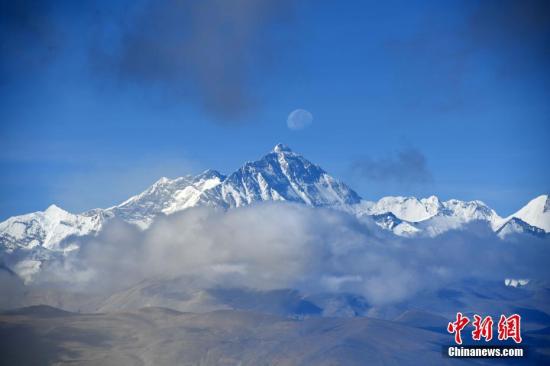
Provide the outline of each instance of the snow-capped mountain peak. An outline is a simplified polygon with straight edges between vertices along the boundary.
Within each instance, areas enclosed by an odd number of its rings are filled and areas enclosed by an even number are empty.
[[[68,212],[66,211],[54,204],[51,204],[44,212],[45,215],[50,216],[64,216],[68,214]]]
[[[508,217],[507,220],[515,217],[520,219],[524,222],[532,226],[538,227],[548,233],[550,232],[550,197],[546,194],[538,196],[529,202],[522,208],[515,213]]]
[[[358,203],[361,199],[356,193],[344,184],[339,182],[317,165],[312,163],[286,146],[278,143],[272,151],[257,161],[247,163],[235,172],[227,177],[221,187],[222,197],[229,207],[238,207],[260,201],[270,200],[298,202],[313,206],[334,206]]]
[[[399,219],[411,222],[418,222],[426,220],[436,215],[443,207],[441,203],[437,197],[433,196],[421,199],[420,200],[415,197],[390,196],[384,197],[374,204],[370,210],[374,214],[381,214],[385,212],[391,212]]]
[[[75,215],[64,210],[55,205],[51,205],[44,211],[40,211],[28,214],[12,217],[0,224],[0,247],[4,247],[7,251],[12,251],[19,248],[30,249],[40,246],[47,249],[58,250],[65,249],[58,246],[64,239],[72,235],[85,235],[95,233],[101,228],[102,222],[101,218],[97,215],[88,216],[84,215]]]
[[[482,220],[490,222],[492,226],[493,226],[501,220],[500,216],[483,202],[478,200],[470,201],[461,201],[456,199],[453,199],[443,202],[444,209],[441,214],[455,217],[465,222],[476,220]]]

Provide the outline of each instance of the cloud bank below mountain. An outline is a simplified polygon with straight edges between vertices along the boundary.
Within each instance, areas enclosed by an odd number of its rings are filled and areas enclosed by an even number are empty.
[[[546,264],[550,253],[549,240],[523,236],[520,240],[501,241],[486,224],[472,222],[466,230],[450,231],[435,238],[398,238],[380,229],[367,218],[361,221],[350,215],[338,211],[285,203],[264,203],[225,212],[209,208],[195,208],[159,219],[147,231],[141,231],[133,226],[119,221],[110,222],[98,236],[81,239],[80,250],[63,261],[49,263],[43,269],[35,286],[50,285],[94,291],[116,291],[145,279],[184,277],[197,288],[228,287],[243,287],[264,290],[283,288],[295,288],[305,293],[328,292],[342,292],[361,294],[373,305],[382,305],[405,300],[423,290],[437,290],[457,281],[471,279],[502,281],[506,278],[525,278],[545,280],[549,278],[549,270]]]

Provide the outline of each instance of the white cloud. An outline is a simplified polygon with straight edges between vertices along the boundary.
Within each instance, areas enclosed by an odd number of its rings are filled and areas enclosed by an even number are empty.
[[[486,225],[474,224],[466,231],[453,231],[431,239],[410,239],[398,238],[378,229],[372,222],[360,222],[354,217],[341,212],[292,204],[265,203],[224,212],[208,208],[195,208],[161,219],[144,232],[122,222],[113,222],[97,237],[84,240],[79,253],[58,266],[53,266],[41,276],[44,280],[58,282],[64,286],[75,285],[94,290],[123,288],[144,279],[183,277],[201,289],[215,286],[252,288],[264,290],[283,288],[293,288],[308,293],[328,291],[352,292],[364,295],[370,303],[381,305],[404,300],[422,290],[442,288],[450,283],[464,279],[502,280],[506,278],[549,278],[546,260],[550,255],[548,241],[533,238],[514,243],[500,241]]]

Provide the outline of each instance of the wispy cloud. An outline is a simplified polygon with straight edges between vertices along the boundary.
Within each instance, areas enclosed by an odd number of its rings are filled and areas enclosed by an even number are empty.
[[[95,51],[94,63],[101,69],[116,75],[122,81],[158,87],[178,100],[196,100],[209,112],[223,122],[235,121],[251,110],[259,100],[257,91],[253,89],[254,77],[271,65],[268,60],[275,52],[276,41],[270,32],[275,28],[289,26],[293,8],[290,1],[260,0],[248,0],[228,1],[219,0],[197,1],[182,0],[172,1],[146,1],[142,9],[137,9],[122,30],[120,46],[111,53],[99,44]],[[278,47],[276,53],[284,52],[284,47]]]
[[[288,48],[293,32],[289,32],[293,23],[295,3],[287,0],[238,0],[234,1],[212,0],[201,1],[183,0],[146,0],[117,3],[85,1],[78,2],[45,0],[40,2],[23,0],[14,2],[3,1],[0,16],[0,43],[2,54],[0,62],[0,83],[17,82],[36,71],[42,77],[50,64],[57,62],[61,68],[77,69],[80,77],[89,77],[94,81],[104,79],[119,87],[140,88],[154,91],[177,103],[197,104],[212,116],[214,121],[225,123],[239,121],[262,103],[258,89],[259,81],[275,69],[274,55],[282,55]]]
[[[478,91],[471,86],[477,84],[476,75],[482,75],[494,84],[507,88],[511,80],[520,81],[531,86],[534,90],[546,87],[548,80],[545,71],[550,64],[550,14],[548,1],[540,0],[515,1],[511,0],[489,0],[459,3],[456,14],[460,16],[461,21],[453,21],[444,15],[449,11],[448,7],[430,7],[413,31],[400,38],[388,39],[385,43],[388,58],[394,60],[397,66],[394,71],[398,81],[397,87],[406,91],[406,98],[398,102],[413,110],[426,109],[439,112],[454,112],[475,106],[479,108],[484,106],[485,94],[479,93],[475,99],[470,96]],[[418,93],[419,85],[429,89],[431,93]]]
[[[428,167],[426,156],[420,150],[413,148],[407,148],[382,158],[377,158],[367,157],[357,160],[352,163],[352,169],[355,173],[364,178],[371,181],[382,182],[389,182],[403,184],[420,184],[432,182],[433,178],[432,174]]]

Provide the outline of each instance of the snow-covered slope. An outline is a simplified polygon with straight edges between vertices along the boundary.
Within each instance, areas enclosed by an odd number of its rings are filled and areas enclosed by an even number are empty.
[[[444,207],[437,197],[433,196],[428,198],[418,199],[414,197],[389,196],[381,198],[378,202],[367,202],[363,203],[364,207],[361,213],[369,215],[378,215],[390,212],[400,219],[411,222],[420,222],[434,216]]]
[[[289,201],[302,203],[313,206],[339,206],[355,204],[360,202],[360,197],[348,187],[327,174],[324,170],[282,144],[277,144],[274,149],[260,160],[248,163],[229,176],[221,185],[221,193],[224,201],[231,207],[238,207],[261,201]]]
[[[67,249],[60,246],[62,240],[72,235],[86,235],[96,233],[101,227],[106,217],[100,212],[93,214],[84,214],[78,215],[72,214],[54,205],[50,205],[44,212],[36,212],[24,215],[12,217],[0,224],[0,247],[9,252],[19,249],[32,249],[39,246],[52,250],[62,250]]]
[[[403,236],[408,237],[417,235],[421,231],[417,227],[415,223],[404,221],[398,218],[394,214],[390,212],[386,212],[386,213],[370,215],[369,216],[376,224],[384,229],[391,231],[395,234],[399,236]]]
[[[197,206],[201,204],[220,206],[224,206],[224,204],[219,196],[212,193],[212,189],[221,184],[225,177],[218,172],[213,170],[208,170],[194,177],[187,176],[174,179],[170,179],[163,177],[142,193],[132,197],[118,205],[105,210],[108,216],[119,218],[130,223],[135,224],[142,228],[147,228],[157,216],[164,214],[170,214],[191,207]]]
[[[518,211],[506,219],[516,218],[520,219],[524,222],[532,226],[538,227],[548,233],[550,232],[550,198],[547,194],[541,195],[532,200],[526,205]]]
[[[463,201],[452,199],[447,201],[442,202],[442,206],[438,213],[432,217],[418,224],[418,228],[422,231],[424,235],[431,236],[436,236],[453,229],[459,229],[464,225],[474,221],[479,221],[487,223],[495,231],[502,219],[496,212],[480,201]]]
[[[516,217],[512,217],[512,218],[506,221],[496,232],[499,237],[504,238],[509,235],[514,234],[529,234],[541,237],[545,237],[546,233],[543,229],[530,225],[524,221]]]
[[[483,202],[478,200],[472,201],[463,201],[452,199],[447,201],[443,202],[443,210],[440,211],[440,214],[454,217],[463,222],[469,222],[475,220],[480,220],[489,222],[493,228],[501,220],[500,216]]]

